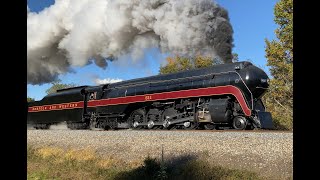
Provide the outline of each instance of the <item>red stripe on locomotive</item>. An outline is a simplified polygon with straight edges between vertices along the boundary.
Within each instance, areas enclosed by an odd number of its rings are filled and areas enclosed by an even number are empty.
[[[234,95],[242,108],[246,116],[251,116],[251,110],[247,105],[243,96],[241,92],[238,88],[234,86],[229,85],[227,86],[213,87],[207,88],[203,88],[177,91],[158,93],[133,96],[122,97],[97,100],[93,100],[88,102],[88,107],[106,106],[110,105],[127,104],[139,102],[153,101],[184,98],[195,97],[207,96],[218,95],[230,94]],[[70,109],[79,108],[83,108],[83,101],[79,102],[75,102],[56,104],[40,106],[34,106],[28,108],[28,112],[36,112],[56,110]]]

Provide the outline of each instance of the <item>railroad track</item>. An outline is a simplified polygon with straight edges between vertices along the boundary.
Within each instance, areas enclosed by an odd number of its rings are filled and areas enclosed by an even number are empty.
[[[192,130],[184,129],[133,129],[121,128],[114,130],[113,129],[109,130],[105,130],[97,128],[88,130],[84,130],[87,131],[142,131],[151,132],[149,131],[158,132],[163,132],[161,131],[167,132],[171,131],[186,132],[220,132],[231,132],[250,133],[250,132],[257,133],[292,133],[292,131],[284,130],[273,130],[263,129],[243,130],[230,129],[228,128],[220,127],[220,129],[209,130],[203,129],[190,129]],[[70,130],[65,123],[60,123],[62,124],[55,125],[51,125],[49,130]],[[36,130],[30,125],[28,125],[27,128],[29,130]],[[79,131],[77,130],[71,130],[74,131]]]
[[[215,133],[230,132],[249,133],[289,133],[293,133],[292,131],[284,130],[268,130],[264,129],[250,130],[244,130],[226,129],[214,130],[196,129],[191,130],[177,129],[172,130],[164,129],[138,129],[140,130],[132,129],[123,129],[111,130],[95,129],[87,130],[88,131],[138,131],[144,131],[148,132],[152,131],[157,132],[210,132]],[[54,130],[70,130],[72,129],[68,129],[67,127],[53,127],[49,129],[49,131]],[[31,127],[29,128],[26,129],[28,130],[37,130]],[[79,131],[77,130],[73,130],[71,131]],[[42,131],[44,130],[39,130]]]
[[[258,133],[292,133],[292,131],[276,130],[236,130],[232,129],[216,130],[200,130],[202,129],[196,130],[149,130],[145,129],[147,130],[131,130],[134,131],[174,131],[191,132],[238,132],[242,133],[240,132],[247,133],[251,132]]]

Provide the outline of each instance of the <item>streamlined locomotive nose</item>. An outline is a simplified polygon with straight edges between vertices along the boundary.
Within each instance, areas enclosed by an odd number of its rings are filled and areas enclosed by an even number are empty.
[[[261,69],[257,67],[252,65],[246,69],[244,73],[242,73],[242,77],[250,90],[252,93],[254,97],[259,98],[266,92],[269,86],[269,79],[267,74]]]

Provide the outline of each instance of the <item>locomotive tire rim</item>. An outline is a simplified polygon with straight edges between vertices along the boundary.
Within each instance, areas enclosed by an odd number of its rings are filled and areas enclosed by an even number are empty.
[[[138,127],[139,123],[136,121],[134,121],[133,126],[134,128]]]
[[[190,127],[191,123],[190,122],[186,122],[182,125],[184,125],[184,127]]]
[[[242,130],[246,128],[247,124],[247,119],[246,121],[245,117],[238,116],[234,118],[233,121],[233,126],[235,129]]]
[[[147,125],[150,130],[154,125],[154,122],[153,121],[149,121]]]

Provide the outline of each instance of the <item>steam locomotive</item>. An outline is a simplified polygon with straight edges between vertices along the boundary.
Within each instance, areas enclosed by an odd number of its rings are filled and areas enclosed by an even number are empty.
[[[206,129],[229,128],[241,130],[248,129],[273,129],[273,124],[271,114],[266,111],[261,98],[268,89],[268,77],[265,72],[251,63],[246,61],[234,63],[216,65],[211,67],[199,69],[189,70],[171,74],[159,75],[97,86],[82,86],[58,90],[57,92],[46,96],[41,101],[30,102],[28,105],[28,112],[27,123],[32,125],[35,129],[48,129],[51,125],[63,122],[67,123],[68,128],[73,129],[89,129],[98,128],[107,130],[108,129],[130,128],[135,129]]]

